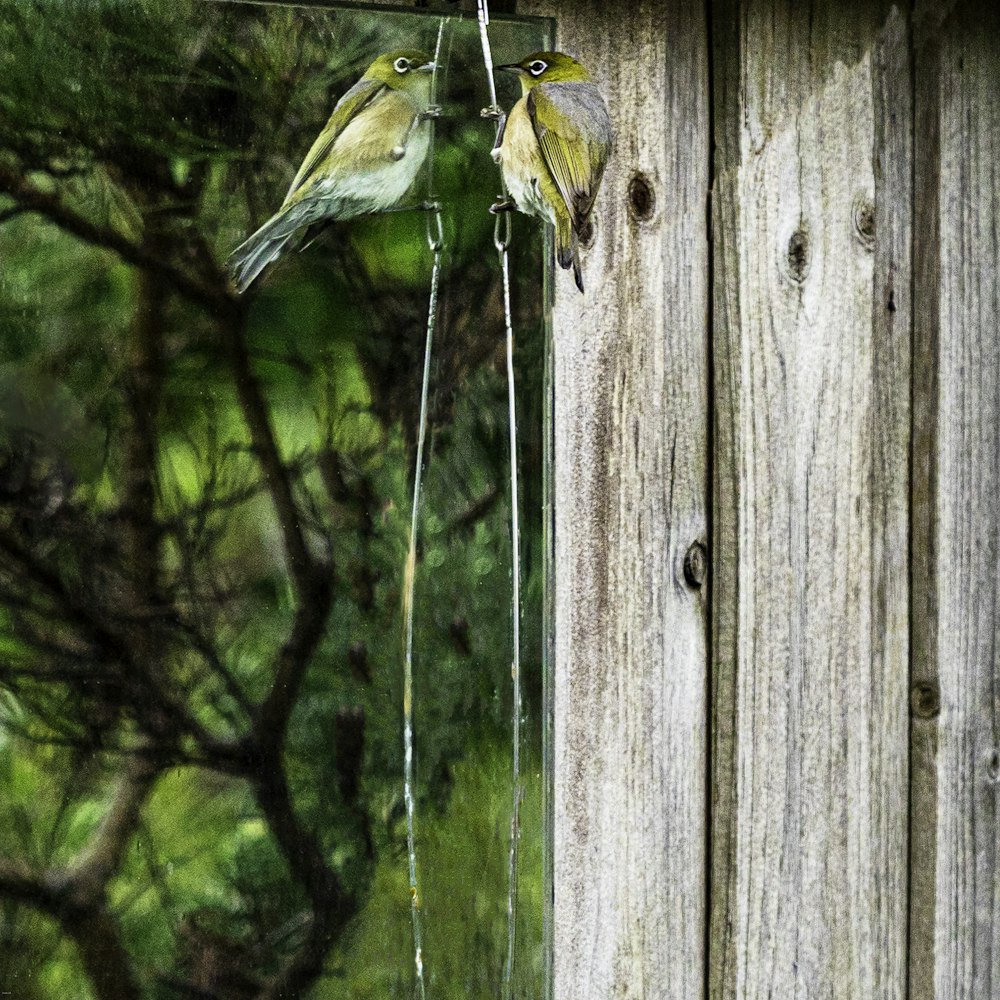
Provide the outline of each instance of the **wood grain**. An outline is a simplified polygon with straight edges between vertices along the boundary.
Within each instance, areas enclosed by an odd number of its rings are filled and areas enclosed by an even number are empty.
[[[933,755],[914,762],[925,775],[922,787],[935,808],[914,814],[915,845],[921,852],[915,872],[923,891],[913,945],[921,956],[912,969],[913,1000],[978,1000],[1000,994],[1000,801],[1000,388],[1000,281],[997,270],[1000,188],[1000,115],[996,83],[1000,69],[1000,34],[996,13],[978,4],[963,4],[921,36],[917,86],[924,131],[918,133],[917,160],[920,217],[927,219],[927,239],[916,242],[922,307],[917,320],[918,362],[936,374],[917,383],[918,405],[930,430],[921,440],[924,475],[914,484],[924,512],[915,586],[920,586],[929,624],[916,623],[928,659],[922,664],[934,711],[921,723]]]
[[[586,295],[578,294],[569,275],[557,273],[553,318],[555,398],[555,994],[561,999],[610,997],[691,999],[702,995],[705,924],[707,583],[695,588],[684,580],[684,559],[691,544],[706,541],[708,420],[707,316],[708,72],[707,36],[700,6],[674,1],[553,3],[520,3],[517,10],[544,15],[558,14],[557,47],[574,54],[590,69],[611,107],[618,139],[597,204],[595,245],[583,256]],[[630,207],[630,182],[641,173],[654,197],[649,219],[639,221]]]
[[[722,4],[716,11],[717,171],[714,202],[716,410],[715,462],[714,799],[710,997],[900,998],[905,996],[908,718],[909,226],[907,42],[905,20],[871,5]]]
[[[936,483],[939,311],[939,216],[940,111],[938,99],[940,21],[935,20],[926,31],[922,26],[926,20],[918,9],[914,16],[915,61],[914,106],[914,222],[919,238],[914,240],[914,340],[911,508],[911,726],[909,895],[909,1000],[935,1000],[934,958],[937,840],[937,737],[940,695],[936,657],[937,642],[936,533],[935,501]]]

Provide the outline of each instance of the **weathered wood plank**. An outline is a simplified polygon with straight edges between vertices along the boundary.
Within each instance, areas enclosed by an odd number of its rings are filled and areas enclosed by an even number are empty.
[[[927,699],[927,718],[915,723],[914,749],[928,749],[913,765],[920,769],[923,811],[914,810],[915,887],[922,893],[913,924],[913,1000],[978,1000],[1000,994],[1000,800],[1000,378],[1000,279],[997,268],[1000,221],[1000,106],[996,81],[1000,72],[1000,27],[995,10],[966,2],[945,20],[938,18],[920,35],[917,90],[922,128],[917,134],[918,218],[926,219],[923,237],[916,242],[920,303],[916,328],[918,365],[935,375],[918,380],[916,402],[927,427],[917,442],[915,508],[920,505],[914,580],[916,606],[928,612],[915,620],[915,638],[926,658],[919,663]]]
[[[717,177],[714,200],[716,411],[714,670],[714,790],[711,997],[899,998],[905,996],[908,706],[909,221],[907,38],[904,17],[871,6],[773,3],[716,7]]]
[[[707,37],[701,6],[683,2],[519,2],[517,11],[558,16],[556,46],[580,57],[603,88],[616,123],[617,143],[598,203],[595,242],[583,260],[587,292],[581,296],[566,273],[557,274],[554,313],[555,436],[555,994],[560,999],[621,997],[690,999],[703,995],[706,847],[706,587],[685,583],[684,560],[691,544],[706,539],[708,422],[706,206],[709,162]],[[644,205],[644,189],[629,185],[638,172],[646,179],[653,201]]]
[[[918,9],[914,15],[915,60],[914,113],[914,219],[916,238],[914,242],[914,337],[911,529],[911,725],[909,907],[909,988],[911,1000],[934,1000],[934,974],[935,893],[937,844],[937,723],[940,701],[936,661],[937,613],[934,499],[938,385],[939,250],[939,213],[940,111],[937,97],[940,21],[924,27],[925,18]]]

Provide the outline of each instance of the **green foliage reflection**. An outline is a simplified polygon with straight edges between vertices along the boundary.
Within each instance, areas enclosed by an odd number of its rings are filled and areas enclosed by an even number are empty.
[[[0,592],[0,989],[27,998],[325,998],[408,996],[411,958],[401,789],[400,594],[430,260],[422,216],[408,212],[341,225],[267,274],[243,300],[234,296],[222,264],[230,250],[273,209],[332,104],[378,52],[401,44],[432,45],[437,19],[200,2],[0,1]],[[436,169],[448,246],[432,412],[432,442],[417,589],[418,749],[430,982],[436,996],[495,997],[502,962],[509,754],[509,553],[502,322],[489,207],[496,185],[474,24],[458,24],[451,38]],[[527,711],[536,731],[540,712],[542,330],[538,233],[520,225],[514,242],[524,478]],[[538,993],[540,969],[539,749],[534,736],[527,793],[519,995]],[[495,45],[507,59],[542,45],[537,27],[498,24]]]

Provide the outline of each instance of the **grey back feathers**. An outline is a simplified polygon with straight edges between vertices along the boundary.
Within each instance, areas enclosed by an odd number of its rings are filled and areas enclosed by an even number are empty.
[[[545,95],[557,108],[563,114],[575,123],[591,143],[595,143],[604,150],[605,155],[610,151],[614,138],[612,125],[604,100],[598,87],[593,82],[556,82],[539,84],[538,88],[544,91]]]

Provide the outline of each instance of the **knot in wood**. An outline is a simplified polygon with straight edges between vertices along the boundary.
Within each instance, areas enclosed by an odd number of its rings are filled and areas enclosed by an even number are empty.
[[[631,216],[638,222],[648,221],[653,215],[655,208],[655,195],[649,179],[641,173],[636,173],[631,179],[628,186],[628,208]]]
[[[921,719],[931,719],[937,717],[940,712],[940,696],[939,685],[935,682],[923,681],[915,683],[911,691],[911,709],[914,716]]]
[[[860,194],[855,198],[852,212],[854,235],[860,244],[868,251],[873,251],[875,246],[876,219],[874,202],[866,195]]]
[[[811,257],[811,250],[808,229],[802,224],[791,236],[789,240],[786,257],[787,272],[792,281],[798,284],[803,284],[808,273]]]
[[[699,541],[695,541],[690,545],[684,558],[683,571],[685,581],[693,588],[698,589],[702,587],[707,573],[707,563],[708,559],[706,547]]]
[[[989,780],[995,784],[1000,783],[1000,749],[994,747],[987,757],[987,771]]]

